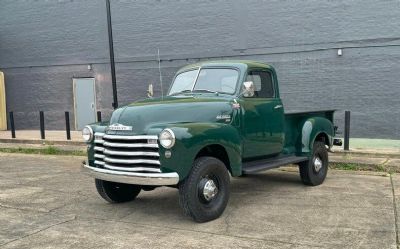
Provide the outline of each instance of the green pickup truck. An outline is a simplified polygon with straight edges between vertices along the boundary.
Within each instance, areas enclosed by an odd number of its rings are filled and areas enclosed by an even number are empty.
[[[252,61],[229,61],[223,60],[197,63],[183,67],[177,72],[169,89],[168,95],[160,98],[151,98],[133,103],[115,110],[109,122],[97,123],[86,126],[82,132],[84,140],[88,143],[88,161],[83,164],[83,170],[95,178],[95,185],[100,196],[109,202],[115,203],[135,200],[141,190],[149,191],[161,186],[178,187],[180,204],[186,214],[198,222],[205,222],[218,218],[226,208],[230,194],[230,178],[251,174],[289,164],[298,164],[301,180],[305,185],[315,186],[323,183],[328,171],[328,150],[335,144],[340,145],[341,141],[334,138],[335,134],[333,119],[334,110],[289,113],[285,113],[280,97],[276,72],[272,66]]]

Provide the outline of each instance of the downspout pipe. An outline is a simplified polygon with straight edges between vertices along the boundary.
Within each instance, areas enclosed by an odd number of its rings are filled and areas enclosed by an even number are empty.
[[[113,101],[112,105],[114,109],[118,108],[118,100],[117,93],[116,78],[115,67],[114,50],[113,43],[112,26],[111,17],[110,0],[106,0],[107,18],[108,33],[109,49],[110,59],[111,75],[112,83],[113,97]]]

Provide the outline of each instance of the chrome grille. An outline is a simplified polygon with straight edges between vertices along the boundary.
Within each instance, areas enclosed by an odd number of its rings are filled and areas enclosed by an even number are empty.
[[[158,137],[154,135],[137,135],[131,136],[117,135],[113,135],[101,133],[95,133],[94,162],[97,166],[113,170],[140,172],[152,172],[157,173],[161,172],[160,165],[158,148]]]

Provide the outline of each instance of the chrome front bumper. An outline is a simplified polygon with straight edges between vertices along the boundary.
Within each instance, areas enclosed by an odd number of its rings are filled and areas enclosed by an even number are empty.
[[[106,181],[124,183],[128,184],[143,185],[159,186],[176,185],[179,181],[179,176],[176,172],[168,173],[147,173],[129,172],[125,172],[106,169],[99,168],[90,166],[83,162],[82,167],[82,171],[88,174],[97,179],[105,180]]]

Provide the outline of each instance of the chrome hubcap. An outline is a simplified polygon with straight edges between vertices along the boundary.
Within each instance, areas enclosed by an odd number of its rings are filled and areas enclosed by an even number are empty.
[[[213,199],[217,194],[218,192],[218,188],[213,180],[209,179],[208,179],[204,186],[203,191],[203,195],[205,199],[205,200],[209,201]]]
[[[322,160],[318,157],[317,156],[314,160],[314,169],[317,174],[321,169],[323,165]]]

